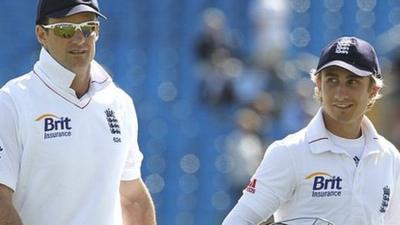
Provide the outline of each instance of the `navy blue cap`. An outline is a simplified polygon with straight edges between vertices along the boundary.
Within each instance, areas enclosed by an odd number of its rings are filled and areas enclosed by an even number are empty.
[[[325,68],[332,66],[338,66],[350,71],[355,74],[359,76],[373,76],[379,79],[383,79],[378,61],[375,50],[372,45],[365,41],[356,37],[341,37],[332,42],[325,47],[322,52],[320,56],[318,65],[314,74],[318,73]]]
[[[99,5],[97,0],[39,0],[37,10],[36,24],[40,24],[43,19],[47,17],[52,18],[60,18],[70,16],[78,13],[85,12],[91,12],[96,14],[106,19],[106,17],[100,13]]]

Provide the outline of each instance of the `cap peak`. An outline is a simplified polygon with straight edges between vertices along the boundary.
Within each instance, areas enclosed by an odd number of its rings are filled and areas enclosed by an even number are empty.
[[[365,41],[359,38],[355,37],[341,37],[335,40],[326,46],[321,53],[318,65],[315,74],[326,68],[330,66],[338,66],[348,70],[355,74],[359,76],[374,76],[379,79],[382,79],[381,71],[375,50],[372,45]]]

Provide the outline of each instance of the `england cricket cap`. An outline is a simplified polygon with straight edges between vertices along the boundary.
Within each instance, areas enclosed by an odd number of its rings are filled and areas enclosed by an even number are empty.
[[[99,5],[97,0],[39,0],[37,10],[36,24],[40,24],[46,17],[51,18],[60,18],[70,16],[78,13],[87,12],[91,12],[96,14],[106,19],[106,17],[100,13]]]
[[[380,68],[376,53],[373,47],[367,42],[361,39],[354,37],[341,37],[332,42],[327,46],[323,50],[320,56],[318,65],[316,69],[313,73],[314,75],[318,73],[322,70],[328,67],[333,66],[338,66],[343,68],[359,76],[373,76],[378,79],[383,79]]]

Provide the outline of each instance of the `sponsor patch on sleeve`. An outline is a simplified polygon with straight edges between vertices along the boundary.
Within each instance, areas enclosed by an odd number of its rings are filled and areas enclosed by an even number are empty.
[[[247,186],[245,190],[248,192],[253,193],[253,195],[256,191],[256,187],[257,179],[254,178],[252,179],[251,180]]]

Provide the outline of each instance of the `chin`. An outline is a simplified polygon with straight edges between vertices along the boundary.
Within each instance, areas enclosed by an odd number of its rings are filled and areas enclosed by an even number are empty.
[[[350,124],[354,123],[358,121],[363,117],[361,116],[356,116],[353,114],[335,114],[332,118],[337,122],[343,124]]]
[[[325,113],[330,119],[331,120],[341,124],[348,124],[352,123],[357,120],[358,117],[357,117],[353,111],[348,111],[333,109],[328,110],[330,111],[326,110],[325,109]]]

